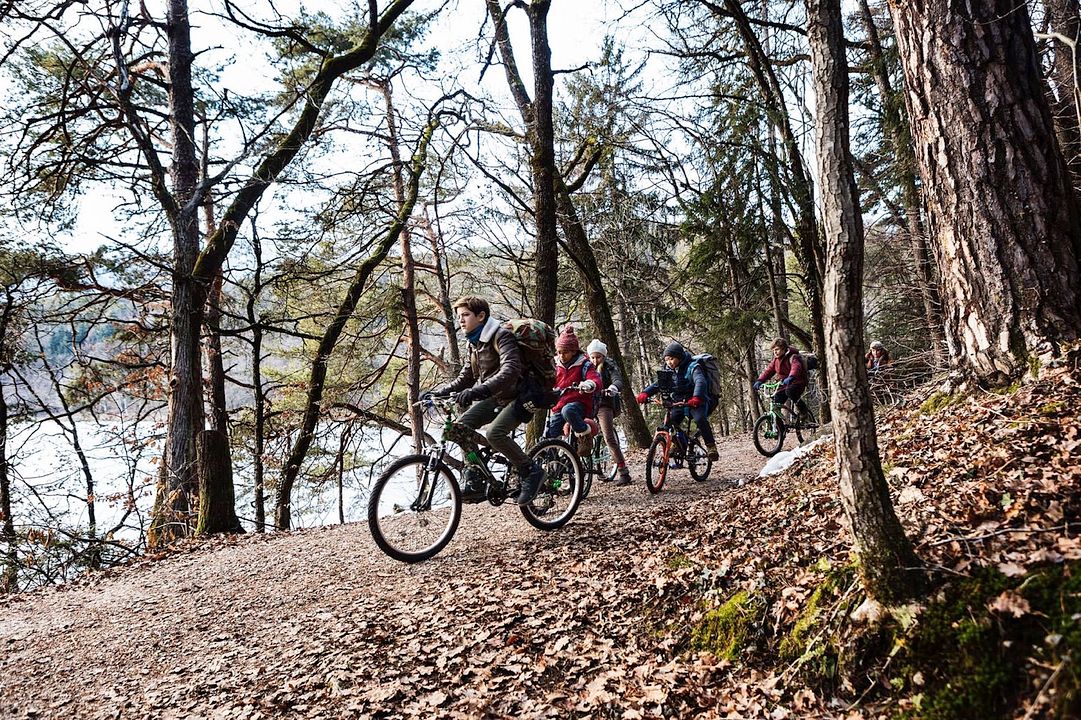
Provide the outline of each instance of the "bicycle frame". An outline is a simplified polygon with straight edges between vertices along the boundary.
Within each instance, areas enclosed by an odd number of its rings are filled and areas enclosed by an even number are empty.
[[[488,500],[492,505],[501,505],[511,494],[508,479],[510,475],[510,463],[501,455],[485,444],[479,444],[477,451],[465,451],[464,464],[480,470],[489,489]],[[457,419],[457,407],[454,402],[442,400],[432,400],[430,406],[438,408],[443,415],[444,421],[442,438],[437,442],[425,447],[423,451],[428,457],[424,482],[428,480],[447,459],[447,442],[458,445],[454,441],[444,439],[452,432]],[[422,488],[417,500],[410,506],[415,511],[430,509],[431,499],[435,489],[434,484],[429,489]],[[493,463],[504,464],[504,469],[501,478],[489,466]],[[462,472],[458,472],[456,480],[460,481]],[[447,463],[448,467],[454,464]]]

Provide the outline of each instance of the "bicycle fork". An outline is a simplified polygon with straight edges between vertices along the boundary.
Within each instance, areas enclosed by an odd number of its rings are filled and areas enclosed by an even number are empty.
[[[443,445],[434,446],[428,453],[428,460],[425,465],[416,499],[410,504],[410,510],[414,512],[421,512],[430,511],[440,470],[445,453]]]

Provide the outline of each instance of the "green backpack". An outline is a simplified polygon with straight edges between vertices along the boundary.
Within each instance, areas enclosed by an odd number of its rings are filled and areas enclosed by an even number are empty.
[[[508,320],[503,327],[511,331],[519,347],[523,364],[523,373],[531,377],[545,389],[554,388],[556,377],[556,368],[554,359],[556,334],[550,326],[539,320],[528,318]]]

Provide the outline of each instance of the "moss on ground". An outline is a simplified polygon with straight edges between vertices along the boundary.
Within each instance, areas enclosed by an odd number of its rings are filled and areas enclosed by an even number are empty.
[[[848,623],[848,616],[862,598],[862,594],[849,592],[856,581],[856,568],[854,564],[833,570],[827,561],[816,568],[828,574],[810,596],[792,628],[780,643],[779,652],[782,659],[797,666],[807,682],[819,687],[835,685],[839,677],[845,674],[848,654],[845,650],[847,642],[841,638]]]
[[[1076,717],[1081,705],[1081,684],[1074,658],[1081,658],[1081,562],[1037,569],[1024,576],[1008,578],[994,569],[981,569],[969,578],[948,584],[928,603],[911,632],[897,634],[893,664],[896,671],[888,682],[896,689],[902,689],[914,700],[916,709],[902,717],[930,720],[963,720],[1013,717],[1023,697],[1032,694],[1034,671],[1042,672],[1053,699],[1048,705],[1053,717]],[[994,600],[1008,591],[1021,615],[989,609]],[[1053,676],[1041,667],[1058,669]]]
[[[766,607],[760,599],[744,590],[734,595],[718,608],[708,611],[702,621],[691,631],[691,647],[696,650],[709,652],[718,657],[733,661],[738,660],[752,638],[755,629],[761,622]]]
[[[959,394],[936,391],[923,402],[920,407],[920,413],[929,415],[937,413],[960,401],[962,396]]]

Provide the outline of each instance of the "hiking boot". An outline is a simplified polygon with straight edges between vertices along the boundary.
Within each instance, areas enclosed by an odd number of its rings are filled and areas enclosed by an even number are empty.
[[[577,436],[577,452],[580,457],[589,457],[592,453],[592,437],[587,433]]]
[[[715,462],[719,460],[719,455],[717,447],[714,443],[707,443],[707,451],[706,455],[709,460]]]
[[[535,462],[532,462],[519,468],[519,473],[521,477],[521,485],[519,494],[514,502],[519,505],[525,505],[531,502],[537,495],[545,474],[543,469]]]
[[[480,503],[486,500],[487,496],[487,488],[482,475],[479,469],[467,466],[462,474],[463,484],[462,482],[461,493],[462,502],[468,504],[473,504]]]
[[[628,468],[621,468],[618,473],[618,476],[614,483],[615,486],[626,486],[632,484],[632,480]]]

